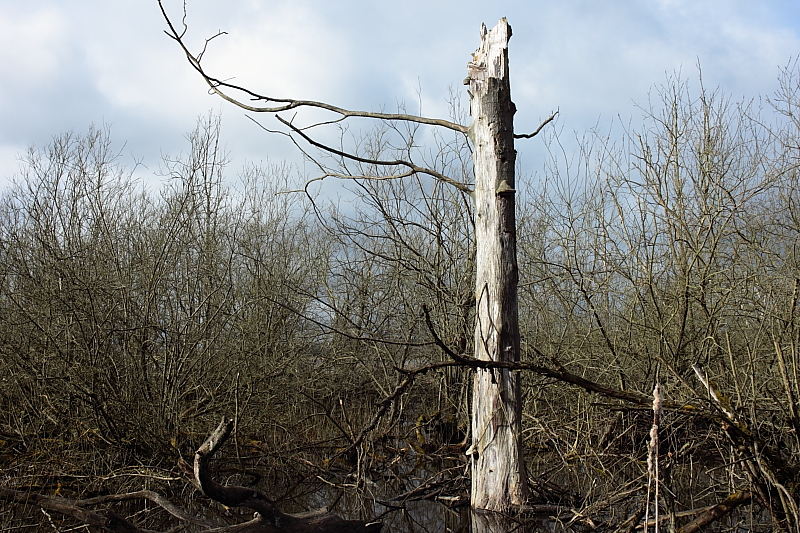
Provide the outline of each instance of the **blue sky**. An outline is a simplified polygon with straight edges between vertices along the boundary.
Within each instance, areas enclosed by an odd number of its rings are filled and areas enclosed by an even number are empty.
[[[482,21],[491,27],[504,15],[514,29],[510,45],[512,96],[517,106],[516,130],[531,131],[554,110],[560,108],[559,127],[569,134],[595,126],[607,127],[615,116],[637,119],[636,103],[646,104],[649,90],[675,71],[695,80],[699,60],[706,86],[722,86],[734,99],[772,94],[780,68],[800,52],[800,1],[637,0],[619,1],[576,0],[546,1],[354,0],[188,0],[189,41],[196,44],[220,29],[230,34],[215,42],[206,59],[211,73],[274,95],[322,100],[348,108],[394,110],[400,100],[417,112],[420,89],[424,115],[447,117],[449,90],[465,91],[461,84],[471,52],[478,46],[478,30]],[[18,157],[30,145],[42,146],[62,131],[86,132],[91,124],[108,124],[125,163],[142,162],[137,174],[152,187],[161,179],[154,176],[162,153],[176,154],[186,150],[185,134],[193,128],[197,117],[212,110],[222,112],[223,142],[230,153],[232,174],[245,162],[298,160],[295,150],[285,139],[265,134],[236,109],[207,94],[203,82],[189,67],[177,46],[162,33],[165,27],[156,0],[0,0],[0,164],[0,188],[18,171]],[[182,1],[166,0],[167,7],[179,17]]]

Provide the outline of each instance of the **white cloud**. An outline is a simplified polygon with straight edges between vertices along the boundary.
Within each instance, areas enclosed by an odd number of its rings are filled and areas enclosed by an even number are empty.
[[[13,73],[12,83],[32,85],[43,83],[55,72],[64,67],[63,40],[66,27],[66,20],[60,11],[50,6],[29,12],[0,11],[0,63],[6,73]],[[4,91],[1,85],[0,91]]]
[[[209,71],[222,78],[234,77],[231,82],[251,87],[262,93],[275,96],[322,100],[332,95],[348,78],[354,65],[347,59],[353,55],[350,49],[352,42],[340,29],[330,27],[311,6],[302,2],[282,2],[268,8],[254,9],[246,20],[240,19],[226,29],[230,34],[212,43],[205,62]],[[194,32],[203,30],[195,27]]]
[[[2,190],[11,184],[11,180],[19,167],[19,163],[20,157],[26,152],[26,147],[21,145],[6,144],[8,145],[0,145],[0,169],[6,169],[10,171],[0,175],[0,190]]]
[[[631,101],[645,102],[649,89],[677,69],[692,79],[698,57],[708,85],[720,84],[735,96],[771,93],[779,67],[800,51],[800,8],[783,1],[706,0],[544,1],[409,0],[399,3],[386,0],[229,0],[195,0],[188,2],[189,39],[195,49],[219,29],[230,34],[212,43],[206,59],[211,72],[268,94],[323,100],[345,107],[392,110],[403,100],[411,111],[417,110],[417,88],[421,86],[424,114],[446,117],[449,85],[462,94],[468,56],[477,46],[480,22],[491,26],[506,15],[515,32],[510,44],[513,96],[518,107],[517,128],[531,130],[558,107],[567,130],[591,127],[600,115],[606,122],[617,114],[638,116]],[[186,148],[182,134],[193,127],[195,118],[211,109],[224,109],[223,136],[238,169],[240,159],[297,157],[287,140],[261,132],[241,112],[209,94],[176,45],[161,32],[165,26],[155,0],[0,0],[0,70],[5,75],[0,95],[0,152],[33,143],[41,145],[63,130],[85,131],[91,123],[111,122],[113,135],[121,142],[128,140],[126,152],[145,158],[153,169],[161,151],[176,153]],[[183,0],[167,0],[168,8],[179,21]],[[16,172],[16,163],[0,160],[0,175]]]

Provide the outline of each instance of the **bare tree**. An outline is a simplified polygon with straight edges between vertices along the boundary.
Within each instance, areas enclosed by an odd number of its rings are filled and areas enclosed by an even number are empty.
[[[302,142],[344,160],[380,168],[397,169],[388,175],[358,175],[362,178],[383,179],[400,179],[422,174],[470,193],[475,200],[476,254],[477,259],[475,353],[476,359],[490,361],[519,362],[519,350],[514,173],[515,160],[513,118],[515,109],[510,97],[507,50],[511,29],[504,18],[490,31],[481,26],[481,45],[469,65],[469,75],[465,83],[470,86],[472,125],[466,126],[448,121],[400,113],[394,114],[347,110],[327,103],[270,96],[217,78],[205,71],[202,60],[208,44],[222,33],[208,39],[202,51],[193,54],[183,40],[188,28],[177,29],[159,0],[168,28],[167,34],[179,44],[190,63],[215,94],[247,111],[273,114],[296,143]],[[504,369],[488,369],[477,371],[473,393],[472,456],[472,506],[478,508],[501,511],[523,504],[527,497],[527,478],[522,454],[520,384],[519,374]],[[468,183],[450,177],[428,166],[419,165],[410,157],[386,160],[325,145],[312,137],[310,131],[319,126],[343,121],[352,117],[359,117],[443,127],[468,136],[473,145],[475,184],[473,191]],[[282,117],[279,113],[304,108],[323,109],[339,116],[334,120],[302,127]],[[324,177],[349,178],[353,175],[330,172],[320,165]],[[533,137],[538,131],[517,137]]]
[[[502,226],[499,220],[479,229],[498,204],[508,215],[514,181],[482,193],[473,179],[472,147],[466,134],[448,129],[423,151],[414,148],[427,123],[386,119],[367,135],[355,138],[357,160],[330,152],[313,155],[322,176],[341,178],[357,201],[349,203],[277,192],[297,188],[283,167],[246,167],[240,187],[227,187],[216,119],[203,120],[190,136],[190,153],[164,159],[168,183],[158,195],[139,190],[115,159],[105,131],[64,135],[27,155],[18,181],[0,200],[0,433],[1,528],[70,528],[84,523],[119,530],[207,529],[251,518],[204,500],[175,468],[176,455],[192,455],[219,413],[234,414],[231,453],[216,457],[219,484],[199,489],[262,514],[256,522],[232,527],[266,529],[276,520],[300,524],[268,503],[267,495],[300,511],[321,481],[341,491],[340,512],[374,517],[376,503],[393,509],[416,499],[443,496],[448,505],[463,502],[470,483],[462,476],[470,384],[514,396],[515,373],[527,372],[521,423],[535,509],[560,520],[554,528],[632,531],[646,515],[647,451],[658,461],[658,519],[689,532],[715,521],[733,527],[798,529],[797,477],[800,467],[798,280],[798,76],[790,70],[774,103],[780,122],[773,124],[753,102],[731,103],[719,90],[694,93],[686,82],[670,79],[645,110],[644,128],[626,128],[621,143],[590,132],[571,164],[550,164],[535,194],[519,195],[517,228],[520,263],[520,362],[485,354],[506,343],[513,353],[514,337],[485,316],[475,332],[476,302],[491,312],[513,299],[508,292],[489,297],[491,278],[476,295],[476,271],[496,268],[497,256],[476,257],[475,233]],[[513,417],[498,410],[475,426],[514,436]],[[664,392],[656,446],[651,434],[654,383]],[[473,531],[503,529],[494,513],[474,513]],[[514,487],[514,470],[509,478],[485,477],[485,485]],[[499,248],[510,255],[515,235],[499,232]],[[430,458],[455,461],[431,477]],[[494,451],[488,447],[471,454],[472,467]],[[509,137],[498,130],[483,146]],[[410,172],[405,160],[431,172]],[[454,417],[457,431],[443,434]]]
[[[732,465],[725,479],[709,476],[709,484],[736,502],[758,501],[787,530],[797,531],[797,501],[786,484],[797,474],[797,440],[794,435],[797,392],[795,343],[796,301],[795,261],[796,127],[791,122],[769,127],[763,112],[753,102],[732,103],[720,90],[708,91],[701,85],[697,95],[686,80],[670,79],[644,110],[644,128],[627,130],[621,143],[594,134],[586,137],[575,160],[552,167],[542,200],[526,208],[527,221],[542,231],[521,245],[528,280],[523,280],[523,304],[538,311],[523,327],[534,360],[561,359],[565,367],[622,390],[646,392],[659,382],[670,401],[708,404],[689,420],[701,428],[700,416],[718,443],[719,462]],[[695,452],[680,434],[687,415],[672,411],[664,417],[673,428],[662,432],[662,447],[670,447],[671,463],[662,479],[677,494],[681,469]],[[552,428],[568,404],[576,407],[572,420],[597,418],[590,425],[602,426],[597,406],[565,401],[554,394],[538,400],[559,407],[558,416],[546,421],[546,412],[535,413],[539,427]],[[610,432],[596,435],[602,446],[636,429],[636,417],[625,408],[607,419]],[[780,98],[789,117],[798,87],[784,87]],[[665,490],[659,504],[674,516],[678,502]],[[773,421],[758,413],[774,413]],[[729,483],[737,476],[745,482]]]

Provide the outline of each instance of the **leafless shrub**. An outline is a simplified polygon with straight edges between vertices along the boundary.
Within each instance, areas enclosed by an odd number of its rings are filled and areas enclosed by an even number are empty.
[[[189,136],[190,153],[165,160],[166,187],[156,195],[141,190],[117,161],[106,130],[57,137],[49,147],[28,152],[24,172],[0,204],[0,358],[0,434],[4,483],[33,491],[77,496],[94,492],[140,490],[140,479],[169,495],[191,500],[173,464],[193,449],[220,413],[235,414],[234,457],[222,469],[236,485],[258,484],[279,502],[311,492],[303,480],[318,479],[356,499],[365,495],[394,506],[464,488],[462,469],[471,371],[455,358],[471,352],[474,315],[472,206],[466,193],[424,179],[347,181],[354,203],[334,205],[323,197],[275,193],[298,188],[289,168],[246,168],[236,189],[225,184],[225,159],[218,146],[218,121],[211,117]],[[696,90],[680,79],[669,80],[645,107],[642,128],[626,127],[619,141],[588,133],[574,161],[550,161],[537,191],[521,204],[519,221],[520,311],[526,381],[524,422],[533,493],[564,528],[632,529],[645,514],[647,437],[653,420],[647,397],[658,381],[665,399],[659,429],[660,519],[696,528],[709,515],[723,529],[725,513],[752,500],[752,512],[733,515],[750,529],[798,529],[796,481],[800,463],[798,353],[798,169],[797,68],[787,70],[773,103],[777,118],[751,102],[732,102],[720,91]],[[425,167],[470,183],[464,140],[440,140]],[[416,150],[415,128],[385,129],[358,144],[367,157]],[[339,160],[318,161],[323,172],[341,177],[393,175],[392,168],[348,168]],[[3,521],[19,525],[33,516],[4,506]]]

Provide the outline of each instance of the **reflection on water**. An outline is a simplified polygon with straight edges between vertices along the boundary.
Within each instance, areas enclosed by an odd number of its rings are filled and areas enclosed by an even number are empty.
[[[296,485],[293,496],[277,503],[287,512],[299,512],[324,507],[345,518],[383,521],[385,533],[464,533],[551,532],[556,530],[553,520],[541,515],[523,518],[511,518],[492,513],[477,513],[470,510],[468,498],[469,480],[465,476],[465,462],[452,457],[448,460],[424,463],[409,457],[408,461],[395,465],[395,471],[365,474],[364,479],[357,479],[351,474],[325,483],[318,481],[302,489],[303,483]]]
[[[544,517],[511,518],[493,513],[475,512],[471,510],[466,501],[455,508],[438,500],[425,500],[407,501],[397,506],[386,506],[374,500],[364,501],[349,495],[341,495],[337,502],[336,489],[323,489],[307,502],[311,507],[324,505],[326,498],[328,503],[335,502],[331,509],[336,513],[349,518],[372,518],[382,521],[384,525],[383,533],[508,533],[513,532],[524,533],[555,532],[555,522]]]
[[[554,521],[549,523],[543,520],[529,519],[523,520],[506,517],[493,513],[488,513],[476,511],[470,512],[472,533],[495,533],[518,532],[520,533],[549,532],[553,531]]]
[[[523,517],[507,517],[493,513],[472,512],[468,505],[469,482],[465,474],[465,459],[452,457],[446,460],[430,462],[416,461],[411,455],[405,462],[395,464],[387,471],[362,472],[361,477],[343,473],[341,479],[327,479],[310,483],[279,503],[287,512],[297,512],[326,506],[344,518],[383,521],[385,533],[485,533],[585,531],[596,530],[613,531],[629,518],[638,515],[646,498],[646,480],[635,470],[615,472],[616,490],[606,487],[594,494],[591,490],[602,477],[595,471],[583,470],[583,484],[577,483],[574,477],[539,477],[534,492],[540,495],[547,494],[548,504],[532,505],[534,512]],[[689,479],[681,479],[677,474],[672,480],[674,487],[681,487],[681,491],[671,496],[675,503],[677,524],[685,523],[697,514],[683,509],[696,509],[720,501],[720,494],[710,494],[702,499],[686,490],[702,479],[696,473]],[[710,529],[716,531],[770,531],[769,514],[751,509],[748,520],[732,516],[716,522]],[[668,512],[662,511],[661,518],[664,531],[670,528]],[[539,472],[552,471],[541,468]]]
[[[530,514],[523,517],[504,517],[496,514],[471,512],[468,505],[469,480],[466,457],[458,446],[424,447],[430,442],[410,432],[416,447],[398,438],[365,445],[351,455],[346,448],[311,449],[294,455],[277,458],[266,453],[246,461],[230,456],[221,458],[214,467],[215,475],[223,484],[249,486],[264,492],[285,512],[297,513],[325,507],[342,518],[383,522],[385,533],[482,533],[588,531],[614,531],[633,516],[632,524],[639,523],[647,496],[647,465],[635,448],[620,447],[590,454],[558,454],[543,447],[527,458],[534,502]],[[662,465],[661,517],[673,522],[662,521],[663,530],[686,523],[703,510],[725,499],[734,484],[726,485],[723,470],[711,454],[698,453],[682,461],[674,460],[666,453]],[[770,515],[755,505],[715,522],[710,529],[716,531],[771,531]],[[214,515],[216,520],[240,523],[252,518],[252,513],[242,509]],[[221,513],[219,505],[198,501],[198,506],[211,513]]]

